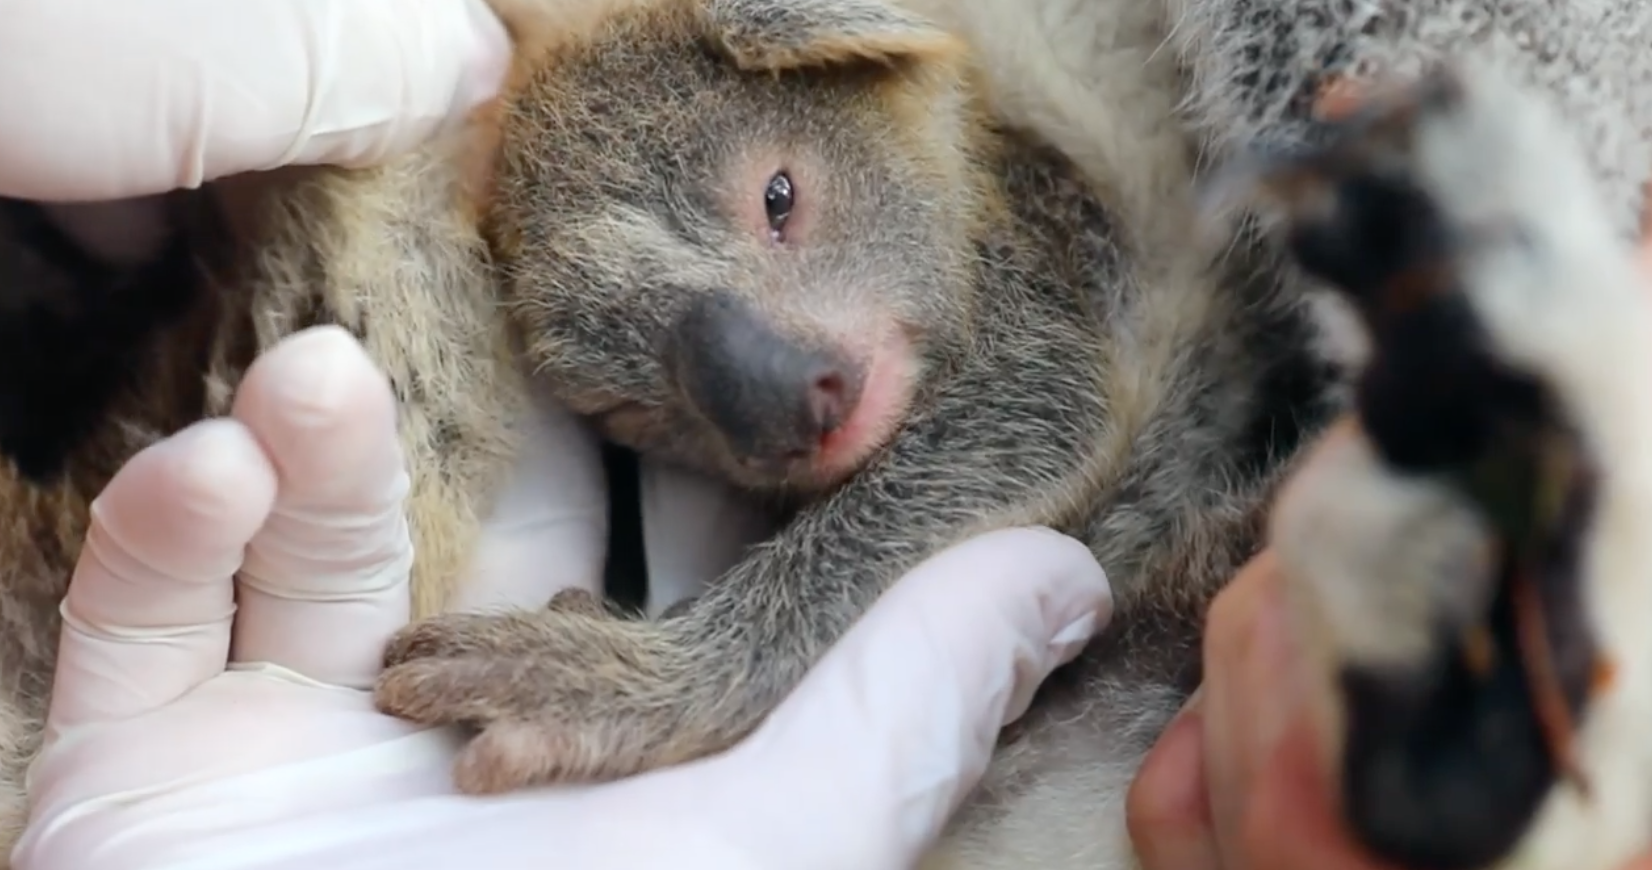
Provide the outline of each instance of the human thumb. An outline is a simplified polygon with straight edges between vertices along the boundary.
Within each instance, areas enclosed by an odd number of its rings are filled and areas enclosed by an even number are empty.
[[[1013,529],[986,534],[938,554],[908,573],[822,660],[753,737],[735,749],[721,770],[732,771],[728,800],[742,805],[757,862],[796,866],[797,856],[807,856],[810,867],[908,867],[935,837],[986,768],[1001,728],[1024,713],[1034,690],[1054,668],[1070,660],[1111,615],[1112,597],[1104,572],[1081,543],[1044,529]],[[769,787],[753,790],[750,783],[759,774]]]

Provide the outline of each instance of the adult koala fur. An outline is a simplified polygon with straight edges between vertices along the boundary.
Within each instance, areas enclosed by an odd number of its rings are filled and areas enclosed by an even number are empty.
[[[1341,405],[1340,364],[1404,357],[1359,281],[1418,259],[1417,250],[1384,251],[1363,273],[1243,229],[1214,261],[1187,244],[1198,158],[1228,159],[1251,142],[1293,147],[1314,138],[1308,104],[1324,78],[1413,74],[1434,57],[1463,54],[1554,100],[1588,147],[1581,157],[1530,93],[1469,75],[1459,96],[1406,116],[1382,165],[1423,191],[1417,212],[1452,230],[1500,215],[1545,258],[1527,261],[1582,301],[1574,314],[1488,257],[1452,259],[1460,303],[1497,358],[1549,387],[1564,409],[1535,415],[1580,429],[1603,476],[1563,584],[1590,604],[1558,615],[1572,645],[1616,665],[1610,690],[1590,696],[1572,668],[1560,676],[1595,805],[1576,799],[1551,741],[1477,741],[1481,728],[1511,719],[1529,735],[1542,723],[1523,694],[1484,689],[1449,727],[1454,752],[1439,759],[1406,743],[1454,708],[1431,690],[1459,641],[1426,629],[1478,624],[1500,605],[1428,594],[1447,585],[1430,563],[1374,567],[1420,516],[1456,519],[1434,542],[1448,558],[1487,539],[1455,488],[1395,462],[1367,403],[1365,436],[1329,465],[1348,499],[1302,481],[1275,534],[1314,624],[1330,626],[1323,708],[1340,725],[1343,783],[1353,828],[1371,847],[1411,867],[1611,867],[1650,827],[1646,751],[1630,733],[1646,720],[1649,653],[1630,628],[1645,602],[1643,399],[1617,387],[1615,366],[1637,366],[1627,253],[1603,241],[1630,231],[1648,150],[1651,8],[1628,0],[1557,7],[1539,0],[1366,3],[1209,0],[1092,3],[911,0],[644,0],[571,4],[519,0],[505,9],[523,46],[506,101],[464,137],[377,171],[330,174],[277,196],[249,267],[145,341],[142,367],[98,431],[45,483],[5,473],[7,562],[3,686],[13,705],[6,781],[19,788],[48,682],[56,604],[85,528],[85,506],[121,459],[157,435],[226,408],[240,373],[260,348],[301,327],[332,321],[355,331],[396,387],[412,476],[418,612],[442,611],[514,442],[509,415],[527,400],[531,372],[616,440],[792,501],[796,517],[680,615],[656,622],[624,621],[574,597],[541,614],[441,617],[411,628],[390,651],[380,704],[410,718],[486,725],[456,772],[471,790],[625,774],[714,752],[748,732],[890,580],[947,542],[993,526],[1042,521],[1089,541],[1116,584],[1117,618],[1009,733],[983,785],[928,861],[933,867],[1129,867],[1122,798],[1137,761],[1195,681],[1204,603],[1261,540],[1268,501],[1298,449]],[[1372,348],[1329,341],[1289,253],[1367,312]],[[1432,776],[1491,755],[1531,774],[1518,790],[1489,779]],[[1371,156],[1308,173],[1308,189],[1337,190],[1369,174]],[[1514,640],[1496,633],[1502,687],[1522,676]],[[1467,153],[1491,168],[1454,187],[1440,173]],[[1324,218],[1287,197],[1284,225],[1311,228]],[[1490,197],[1502,182],[1553,174],[1557,184],[1515,186],[1525,197]],[[1426,813],[1437,801],[1474,810],[1445,828]],[[1377,740],[1352,726],[1394,722]],[[1421,400],[1400,379],[1402,412]],[[1349,674],[1387,691],[1355,692]]]

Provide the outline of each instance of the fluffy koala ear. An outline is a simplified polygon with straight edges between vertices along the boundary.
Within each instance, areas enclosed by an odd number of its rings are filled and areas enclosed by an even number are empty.
[[[772,71],[863,62],[890,64],[950,56],[963,47],[953,36],[933,23],[882,0],[711,0],[706,9],[712,30],[732,59],[743,69]]]

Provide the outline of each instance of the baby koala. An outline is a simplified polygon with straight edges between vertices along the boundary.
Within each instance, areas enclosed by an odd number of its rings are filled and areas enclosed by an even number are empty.
[[[1133,867],[1122,800],[1142,756],[1199,679],[1199,629],[1207,601],[1262,542],[1274,490],[1305,442],[1338,411],[1338,375],[1320,355],[1309,307],[1238,252],[1219,262],[1149,270],[1104,197],[1052,148],[1004,124],[984,103],[968,50],[944,31],[886,0],[634,0],[612,3],[579,26],[539,27],[517,15],[518,63],[493,119],[475,202],[504,305],[534,375],[617,444],[713,474],[789,506],[792,519],[694,602],[658,621],[630,620],[575,592],[539,612],[439,615],[392,641],[376,694],[381,709],[417,721],[474,727],[455,774],[467,792],[619,777],[716,753],[748,734],[887,586],[927,556],[983,530],[1037,522],[1083,539],[1108,569],[1116,594],[1115,619],[1004,736],[993,766],[925,867]],[[1260,168],[1249,187],[1282,201],[1293,256],[1363,310],[1375,350],[1358,383],[1356,415],[1273,516],[1273,536],[1302,605],[1347,820],[1373,852],[1419,870],[1504,866],[1605,870],[1643,844],[1652,814],[1647,751],[1632,731],[1645,716],[1652,651],[1632,631],[1652,586],[1641,577],[1648,405],[1616,372],[1648,353],[1642,297],[1627,249],[1615,245],[1580,158],[1541,103],[1479,71],[1434,74],[1393,107],[1379,103],[1324,150]]]
[[[479,730],[456,764],[461,788],[486,793],[539,783],[610,779],[715,753],[747,735],[890,584],[933,553],[987,529],[1046,524],[1087,541],[1110,572],[1118,618],[1010,735],[959,845],[971,867],[1049,857],[1048,866],[1127,866],[1122,799],[1140,757],[1198,680],[1198,631],[1207,599],[1257,548],[1271,488],[1299,441],[1334,409],[1332,375],[1314,353],[1307,308],[1238,258],[1207,279],[1149,283],[1111,208],[1066,158],[1028,133],[1003,126],[982,98],[971,53],[947,31],[887,0],[641,0],[617,3],[581,26],[539,27],[517,15],[518,63],[495,117],[480,216],[499,290],[536,379],[615,443],[723,478],[791,509],[792,519],[693,602],[659,621],[623,619],[586,594],[565,594],[543,612],[445,615],[419,624],[392,641],[376,697],[381,709],[425,723],[463,723]],[[1055,788],[1068,818],[1051,819],[1037,793]]]

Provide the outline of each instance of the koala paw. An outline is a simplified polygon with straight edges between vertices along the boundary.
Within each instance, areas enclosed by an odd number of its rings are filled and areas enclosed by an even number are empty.
[[[560,593],[546,610],[487,614],[457,613],[438,616],[408,627],[392,639],[385,654],[385,669],[375,686],[375,702],[382,712],[423,724],[467,726],[477,732],[455,761],[455,780],[460,791],[475,794],[498,793],[537,785],[614,779],[684,760],[696,749],[694,730],[684,727],[680,698],[689,683],[676,677],[684,671],[685,649],[661,623],[628,620],[610,612],[597,597],[577,589]]]
[[[1441,68],[1344,116],[1324,149],[1268,163],[1258,175],[1261,195],[1286,211],[1292,252],[1303,269],[1353,301],[1371,334],[1373,351],[1357,385],[1357,419],[1333,431],[1281,495],[1272,522],[1274,548],[1293,591],[1334,740],[1342,809],[1356,837],[1382,860],[1415,870],[1474,870],[1513,866],[1545,870],[1612,870],[1652,842],[1652,751],[1640,734],[1652,713],[1652,645],[1645,641],[1644,615],[1652,612],[1652,549],[1644,532],[1652,523],[1652,395],[1622,372],[1652,365],[1652,312],[1632,256],[1593,195],[1586,164],[1558,117],[1527,93],[1479,68]]]

